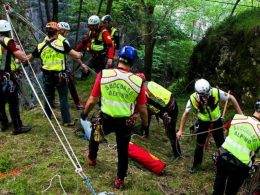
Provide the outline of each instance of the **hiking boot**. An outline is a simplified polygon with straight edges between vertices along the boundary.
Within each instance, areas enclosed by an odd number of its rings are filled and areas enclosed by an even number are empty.
[[[121,189],[125,187],[124,180],[122,179],[116,178],[114,182],[114,188],[117,189]]]
[[[87,159],[89,166],[95,166],[96,164],[96,159],[92,160],[88,157],[87,158]]]
[[[74,127],[75,126],[75,122],[70,122],[68,123],[63,123],[63,126],[66,127]]]
[[[24,126],[20,127],[20,128],[13,131],[13,135],[16,135],[29,132],[32,128],[31,126]]]
[[[198,171],[198,170],[200,166],[201,165],[193,165],[189,170],[190,174],[192,174]]]

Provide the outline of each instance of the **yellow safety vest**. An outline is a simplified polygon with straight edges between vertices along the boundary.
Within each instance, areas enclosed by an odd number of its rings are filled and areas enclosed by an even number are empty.
[[[67,40],[63,35],[59,34],[58,35],[58,39],[63,42]]]
[[[226,149],[228,151],[243,163],[246,165],[250,166],[252,165],[252,161],[251,159],[254,154],[254,153],[260,146],[260,121],[252,117],[236,114],[233,119],[231,123],[231,126],[227,137],[222,145],[222,147]]]
[[[130,117],[134,112],[135,107],[136,103],[136,99],[141,90],[142,83],[142,79],[132,73],[128,72],[123,72],[118,69],[102,69],[101,88],[101,111],[106,114],[112,117],[118,118],[123,117]]]
[[[4,54],[3,52],[3,48],[1,44],[0,45],[0,70],[5,70],[6,64],[7,50],[5,50]],[[11,67],[11,71],[15,71],[15,70],[19,69],[20,65],[21,64],[16,64],[12,53],[11,56],[12,54],[10,66]],[[0,42],[1,40],[2,44],[3,42],[6,47],[11,39],[7,37],[0,37]]]
[[[50,71],[60,71],[65,70],[65,65],[66,67],[65,60],[65,56],[63,42],[65,39],[64,37],[60,36],[60,37],[54,40],[49,41],[49,40],[44,39],[44,41],[37,46],[38,51],[40,54],[40,55],[42,62],[42,69]]]
[[[91,44],[90,49],[93,51],[98,51],[96,52],[101,51],[102,51],[106,48],[104,47],[103,34],[106,30],[107,32],[107,29],[103,29],[99,34],[97,40],[94,36],[91,40]]]
[[[212,98],[214,98],[214,103],[213,107],[211,107],[207,105],[201,105],[202,107],[202,109],[199,109],[199,105],[201,104],[199,99],[197,99],[197,93],[193,93],[190,97],[190,101],[191,101],[193,108],[194,106],[195,112],[196,112],[199,119],[203,121],[216,121],[221,116],[221,112],[219,104],[219,93],[218,89],[214,88],[212,88]]]
[[[172,93],[160,85],[152,81],[147,81],[145,82],[146,90],[146,95],[148,99],[150,99],[154,102],[158,104],[162,107],[165,108],[168,104],[171,98]],[[160,110],[149,104],[148,103],[148,108],[156,113],[160,112]]]
[[[116,28],[112,27],[111,30],[111,38],[114,39],[114,35],[117,30]]]
[[[111,30],[111,37],[113,44],[115,44],[114,37],[114,35],[117,30],[116,28],[112,27]]]

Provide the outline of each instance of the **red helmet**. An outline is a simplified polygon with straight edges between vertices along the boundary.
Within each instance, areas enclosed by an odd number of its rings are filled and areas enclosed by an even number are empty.
[[[136,73],[136,76],[138,76],[144,81],[142,82],[146,81],[146,78],[144,74],[142,73]]]
[[[51,29],[58,31],[60,30],[57,23],[55,22],[50,22],[46,24],[45,28],[48,29],[48,28]]]

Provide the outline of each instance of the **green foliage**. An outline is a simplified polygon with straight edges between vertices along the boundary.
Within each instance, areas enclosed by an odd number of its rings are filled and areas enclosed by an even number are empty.
[[[183,86],[185,86],[187,82],[185,77],[180,77],[173,82],[171,84],[168,88],[169,92],[170,91],[174,94],[183,95],[181,94],[185,93],[186,88]]]
[[[257,19],[260,18],[260,16],[259,9],[255,9],[253,10],[249,10],[245,12],[242,12],[232,17],[227,18],[223,23],[219,25],[214,27],[212,30],[217,30],[217,32],[224,32],[228,30],[239,31],[249,31],[259,25],[260,25],[260,20]],[[253,19],[254,18],[256,19]]]
[[[158,43],[154,50],[153,71],[154,69],[153,75],[153,79],[161,84],[166,82],[173,81],[176,79],[179,79],[179,77],[184,77],[187,71],[186,68],[186,64],[188,63],[190,55],[191,55],[193,47],[196,43],[188,39],[176,39],[171,41],[159,43]]]

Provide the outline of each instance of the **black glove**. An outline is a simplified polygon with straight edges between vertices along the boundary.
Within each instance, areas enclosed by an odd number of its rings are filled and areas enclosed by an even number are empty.
[[[87,116],[87,115],[83,110],[80,114],[80,118],[83,120],[86,120]]]

